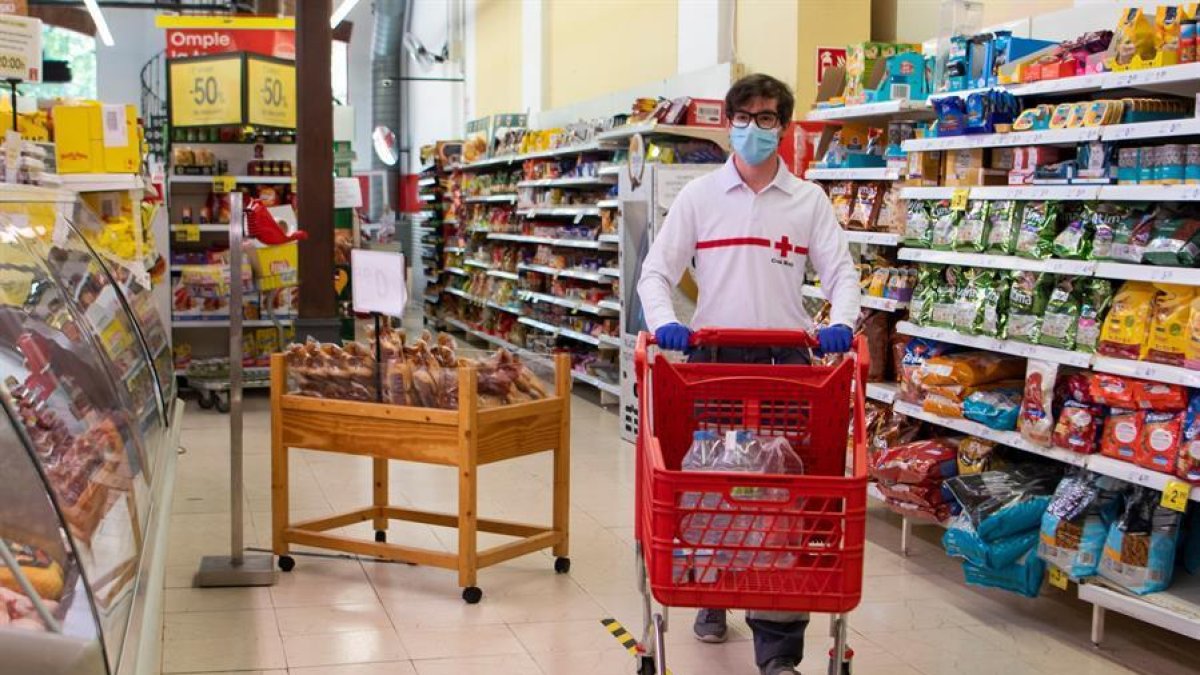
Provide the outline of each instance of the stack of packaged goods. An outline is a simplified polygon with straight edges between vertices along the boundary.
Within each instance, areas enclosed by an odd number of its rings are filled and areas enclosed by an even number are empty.
[[[965,580],[970,584],[1004,589],[1030,597],[1036,597],[1042,584],[1046,565],[1036,555],[1039,527],[1060,475],[1058,467],[1024,464],[1005,470],[996,470],[955,477],[946,484],[963,511],[951,524],[942,539],[948,555],[962,558]]]
[[[1023,391],[1022,375],[1025,371],[1024,360],[986,351],[955,351],[942,345],[922,340],[912,340],[908,346],[902,373],[900,397],[907,402],[920,405],[925,412],[945,417],[968,419],[1001,431],[1015,429]]]
[[[949,437],[915,441],[891,447],[872,457],[869,468],[870,476],[874,478],[887,506],[902,516],[930,523],[942,523],[959,511],[948,493],[944,488],[944,482],[957,474],[958,439]]]

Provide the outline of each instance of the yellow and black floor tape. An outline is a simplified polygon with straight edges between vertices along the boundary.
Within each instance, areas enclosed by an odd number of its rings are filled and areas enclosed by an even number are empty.
[[[637,657],[642,653],[638,642],[624,627],[621,623],[611,618],[607,618],[600,621],[605,628],[631,655]],[[671,675],[671,671],[668,669],[666,674]]]

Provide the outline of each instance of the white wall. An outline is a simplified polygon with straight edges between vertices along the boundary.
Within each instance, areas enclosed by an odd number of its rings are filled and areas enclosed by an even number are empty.
[[[346,19],[353,23],[349,53],[349,105],[354,106],[355,130],[353,148],[357,156],[353,166],[354,170],[366,171],[372,168],[371,122],[373,94],[371,81],[372,37],[374,31],[373,2],[359,2]]]
[[[99,98],[107,103],[135,104],[140,112],[141,98],[141,70],[145,63],[165,48],[164,32],[154,26],[155,13],[147,10],[105,8],[103,12],[114,38],[115,46],[107,47],[96,39],[97,85]]]

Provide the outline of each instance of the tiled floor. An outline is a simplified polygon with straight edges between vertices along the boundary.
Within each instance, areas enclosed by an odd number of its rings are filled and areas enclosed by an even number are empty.
[[[614,414],[577,396],[573,422],[571,575],[554,575],[550,555],[538,553],[480,572],[484,601],[471,607],[462,602],[454,572],[363,560],[297,556],[297,567],[273,588],[197,590],[189,586],[200,555],[227,551],[229,534],[228,429],[225,416],[191,407],[186,418],[172,517],[162,669],[168,673],[254,672],[305,675],[528,675],[601,675],[633,673],[632,661],[598,623],[613,616],[638,632],[641,613],[633,563],[633,448],[618,439]],[[1089,608],[1054,589],[1035,601],[964,586],[957,565],[940,551],[933,528],[919,528],[911,557],[898,556],[899,530],[890,513],[871,514],[864,600],[850,620],[857,675],[1014,675],[1018,673],[1091,674],[1137,672],[1158,674],[1200,672],[1195,643],[1111,614],[1105,650],[1097,651],[1088,643]],[[294,518],[315,517],[369,503],[370,461],[306,451],[293,455],[291,497]],[[550,458],[534,457],[481,469],[480,512],[502,518],[544,520],[549,515]],[[739,612],[734,620],[732,641],[720,646],[699,644],[690,637],[691,610],[676,610],[667,637],[668,662],[675,675],[754,675],[752,644]],[[269,419],[264,398],[250,398],[246,420],[246,531],[249,546],[270,546]],[[392,502],[451,511],[456,507],[455,475],[450,469],[395,463],[392,473]],[[415,525],[392,528],[388,539],[453,551],[455,532]],[[825,673],[829,640],[822,616],[809,629],[804,672]],[[350,529],[370,538],[370,523]]]

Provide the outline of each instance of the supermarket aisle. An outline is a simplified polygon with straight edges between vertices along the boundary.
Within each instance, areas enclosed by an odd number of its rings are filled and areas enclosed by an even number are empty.
[[[568,577],[553,574],[551,558],[543,552],[480,572],[481,604],[465,606],[450,571],[377,562],[297,556],[297,567],[274,588],[198,590],[189,587],[199,557],[228,547],[227,418],[191,406],[186,419],[172,519],[167,578],[164,673],[245,671],[313,675],[460,675],[471,674],[619,675],[632,673],[632,661],[598,623],[600,618],[614,616],[636,631],[641,618],[632,562],[633,448],[619,441],[612,414],[577,396],[574,411],[572,572]],[[1192,645],[1110,613],[1106,657],[1096,653],[1087,641],[1089,614],[1085,607],[1056,590],[1035,601],[964,587],[957,565],[940,552],[934,528],[917,528],[922,537],[908,560],[897,555],[899,530],[881,510],[871,519],[865,601],[850,619],[857,675],[1014,675],[1018,673],[1200,673],[1195,657],[1181,650]],[[369,461],[307,452],[294,455],[292,503],[295,517],[317,517],[367,503],[370,495]],[[535,457],[481,470],[481,512],[514,519],[539,519],[549,515],[550,458]],[[755,674],[748,630],[738,612],[731,641],[719,646],[698,644],[690,637],[691,610],[677,610],[668,640],[669,662],[675,675]],[[265,398],[251,398],[246,419],[248,543],[266,548],[270,542],[269,417]],[[393,464],[393,502],[451,511],[457,503],[453,471],[434,467]],[[453,532],[415,525],[393,526],[390,540],[453,548]],[[819,617],[810,630],[804,673],[824,673],[828,646],[824,619]]]

